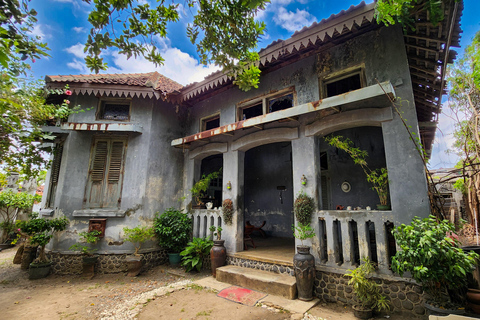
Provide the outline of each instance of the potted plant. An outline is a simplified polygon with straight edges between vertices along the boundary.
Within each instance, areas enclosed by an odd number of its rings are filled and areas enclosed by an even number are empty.
[[[310,254],[310,246],[304,245],[302,241],[314,237],[315,233],[310,224],[305,224],[299,223],[297,227],[292,226],[293,233],[295,238],[300,239],[302,244],[297,246],[297,252],[294,257],[293,260],[294,269],[298,294],[298,299],[304,301],[309,301],[313,299],[313,288],[315,277],[315,260],[314,256]]]
[[[142,262],[142,258],[139,253],[142,244],[146,241],[154,237],[154,233],[152,228],[145,226],[141,227],[137,227],[133,228],[124,227],[123,230],[125,234],[125,241],[133,243],[135,247],[135,251],[133,256],[127,256],[126,261],[128,269],[128,276],[137,276],[141,272]]]
[[[232,225],[233,221],[234,208],[233,207],[233,201],[230,199],[225,199],[222,204],[223,221],[228,225]]]
[[[216,277],[216,270],[217,268],[225,265],[226,261],[226,249],[224,245],[225,240],[221,240],[221,232],[224,230],[220,227],[211,226],[209,229],[211,232],[214,238],[213,242],[213,246],[210,251],[211,265],[212,274],[215,279]]]
[[[98,249],[92,247],[98,243],[99,238],[102,233],[97,230],[92,230],[87,232],[80,232],[79,235],[80,239],[80,243],[76,243],[69,248],[69,250],[80,251],[83,256],[82,258],[83,266],[83,275],[88,278],[93,278],[95,271],[95,266],[98,259],[98,255],[93,254]]]
[[[164,248],[167,252],[169,257],[169,261],[171,265],[178,265],[180,262],[180,253],[186,246],[190,239],[192,230],[192,220],[189,215],[173,208],[169,208],[164,213],[160,215],[157,213],[154,222],[154,231],[157,237],[160,246]]]
[[[306,225],[310,225],[311,221],[311,216],[314,210],[315,204],[314,199],[306,194],[306,193],[302,191],[297,196],[294,203],[294,213],[297,220],[299,224]]]
[[[359,304],[353,306],[355,316],[360,319],[370,319],[373,315],[373,311],[386,311],[390,309],[390,307],[386,298],[381,292],[380,286],[371,278],[371,274],[375,271],[375,264],[367,257],[363,259],[363,264],[354,269],[349,269],[345,275],[350,278],[347,284],[352,285],[354,294],[358,303]]]
[[[19,224],[20,232],[29,236],[30,243],[40,247],[39,257],[31,263],[29,267],[29,279],[37,279],[45,277],[48,275],[52,263],[47,258],[45,254],[45,247],[49,242],[55,233],[65,230],[70,220],[64,217],[51,219],[39,218],[35,214],[32,219],[23,222]]]
[[[439,221],[432,215],[427,218],[422,219],[415,217],[410,225],[403,224],[394,230],[393,234],[397,243],[401,248],[392,259],[392,270],[402,275],[406,272],[410,272],[413,279],[422,285],[423,289],[429,296],[424,306],[433,313],[453,313],[460,314],[466,312],[461,304],[465,301],[459,301],[454,291],[466,285],[467,278],[466,274],[470,273],[476,266],[479,255],[473,251],[467,252],[460,248],[458,237],[452,236],[455,232],[455,226],[446,220]]]
[[[212,180],[218,178],[221,173],[222,169],[219,170],[211,173],[207,175],[203,174],[200,180],[194,184],[194,185],[190,190],[192,197],[195,199],[196,205],[192,207],[205,208],[204,202],[201,200],[205,198],[205,193],[208,189]]]
[[[368,182],[372,184],[372,188],[377,194],[379,198],[380,204],[377,204],[377,210],[390,210],[390,206],[388,204],[388,197],[389,193],[388,184],[389,183],[388,176],[388,172],[387,168],[379,168],[372,170],[368,165],[366,159],[368,155],[367,151],[356,148],[351,140],[347,138],[343,139],[343,136],[332,136],[324,138],[328,144],[344,151],[351,157],[355,164],[360,165],[366,176]]]
[[[195,269],[199,272],[201,271],[203,264],[204,257],[208,255],[213,245],[212,240],[205,238],[196,238],[194,237],[192,241],[188,243],[187,247],[180,254],[182,257],[182,264],[185,268],[186,272],[190,272],[191,270]]]

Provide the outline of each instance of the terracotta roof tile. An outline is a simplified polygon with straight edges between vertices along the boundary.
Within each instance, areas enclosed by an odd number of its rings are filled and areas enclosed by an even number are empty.
[[[164,76],[157,72],[151,72],[149,73],[116,74],[100,74],[78,75],[65,75],[45,76],[45,82],[73,83],[72,82],[80,83],[101,84],[113,84],[146,87],[150,87],[163,93],[170,93],[183,87],[182,85]]]

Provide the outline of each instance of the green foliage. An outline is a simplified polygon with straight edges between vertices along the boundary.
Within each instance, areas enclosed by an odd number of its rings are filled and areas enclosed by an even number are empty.
[[[467,188],[464,179],[458,179],[458,180],[454,182],[453,187],[454,189],[459,190],[462,194],[466,194],[467,192]]]
[[[144,226],[140,227],[136,226],[138,227],[132,228],[124,227],[123,230],[125,234],[125,241],[132,242],[135,246],[135,251],[134,255],[138,255],[139,249],[140,251],[141,246],[145,241],[149,240],[154,237],[154,233],[153,228]]]
[[[34,216],[33,218],[26,221],[21,221],[18,225],[21,233],[28,235],[32,244],[40,246],[41,250],[39,256],[35,261],[37,263],[44,263],[48,261],[45,255],[45,247],[53,237],[55,233],[65,230],[69,222],[69,221],[66,217],[50,219],[42,218],[38,218],[38,216]]]
[[[157,212],[154,222],[154,231],[161,247],[165,248],[170,253],[177,253],[182,251],[185,247],[190,239],[192,230],[192,219],[186,214],[173,208],[170,208],[160,215]]]
[[[436,24],[444,19],[444,13],[442,7],[442,0],[425,0],[427,1],[419,0],[378,0],[376,4],[376,10],[375,15],[377,22],[381,22],[388,26],[399,23],[405,27],[403,28],[413,28],[414,20],[414,15],[412,15],[412,11],[428,10],[430,20],[434,25]]]
[[[82,254],[90,256],[98,249],[92,247],[98,242],[101,232],[97,230],[90,230],[92,231],[84,232],[80,232],[79,235],[80,239],[80,243],[77,243],[73,245],[69,248],[69,250],[76,251],[80,251]],[[85,244],[87,245],[81,245],[83,244],[81,243]]]
[[[26,193],[13,191],[12,189],[6,189],[0,193],[0,215],[3,221],[0,227],[2,230],[2,238],[0,239],[0,243],[4,243],[9,237],[9,233],[13,231],[15,220],[19,210],[27,210],[32,208],[34,202],[42,200],[39,195],[31,195]]]
[[[192,197],[194,197],[197,204],[199,205],[203,205],[203,203],[200,199],[205,197],[205,193],[208,189],[210,185],[211,180],[218,178],[222,171],[222,169],[219,170],[211,173],[207,175],[203,174],[200,180],[194,184],[194,185],[190,190]]]
[[[312,238],[316,235],[313,229],[310,224],[302,224],[300,222],[296,228],[295,225],[292,225],[292,230],[295,238],[300,239],[303,246],[303,241],[307,239]]]
[[[209,229],[211,231],[212,235],[216,237],[218,239],[216,240],[221,240],[221,232],[224,230],[220,227],[211,226]]]
[[[306,225],[310,225],[311,221],[311,216],[313,212],[315,207],[315,203],[313,198],[309,196],[304,192],[300,192],[295,200],[294,205],[294,213],[297,220],[300,224]]]
[[[233,201],[230,199],[225,199],[222,204],[223,219],[226,225],[232,225],[233,221],[234,208],[233,207]]]
[[[188,243],[187,247],[180,254],[182,257],[182,266],[184,266],[187,272],[188,272],[195,268],[200,273],[203,263],[203,258],[208,255],[213,245],[213,241],[206,238],[196,238],[194,237],[192,241]]]
[[[369,154],[365,151],[355,147],[353,142],[350,139],[332,135],[324,138],[326,142],[330,145],[346,152],[351,157],[355,164],[360,165],[367,177],[367,181],[373,185],[372,189],[377,193],[381,205],[387,205],[389,192],[388,185],[389,182],[388,177],[388,170],[385,168],[378,168],[373,170],[369,168],[366,159]]]
[[[347,284],[352,285],[355,296],[363,309],[368,309],[380,311],[388,311],[390,308],[387,299],[381,292],[380,286],[371,277],[371,273],[375,272],[375,264],[367,257],[363,259],[363,264],[354,269],[349,269],[345,275],[350,278]]]
[[[425,291],[438,303],[448,303],[450,299],[445,302],[444,297],[448,297],[447,290],[456,289],[466,284],[466,274],[474,270],[478,261],[479,255],[473,252],[466,253],[461,249],[458,239],[450,235],[455,233],[455,226],[446,220],[441,221],[437,221],[434,216],[422,219],[417,217],[413,219],[411,225],[407,225],[403,224],[395,229],[393,233],[397,243],[401,248],[392,259],[392,270],[402,275],[406,272],[410,272],[413,279],[422,284]]]

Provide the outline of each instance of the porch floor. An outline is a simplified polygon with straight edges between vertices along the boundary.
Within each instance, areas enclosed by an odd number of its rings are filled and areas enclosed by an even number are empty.
[[[295,253],[295,238],[287,238],[269,237],[265,238],[252,236],[252,238],[255,244],[256,248],[252,247],[250,242],[247,242],[248,248],[249,249],[230,255],[237,258],[259,261],[269,263],[273,263],[292,266],[293,264],[293,257]]]

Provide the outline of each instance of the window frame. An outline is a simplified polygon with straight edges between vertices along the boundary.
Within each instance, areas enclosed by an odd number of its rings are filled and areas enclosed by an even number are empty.
[[[220,120],[221,122],[221,114],[219,110],[218,112],[209,115],[200,119],[200,132],[206,131],[209,130],[215,130],[215,129],[220,127],[221,125]],[[208,121],[217,120],[215,119],[219,119],[219,126],[215,128],[207,129],[206,130],[206,125]]]
[[[56,144],[53,154],[53,158],[51,163],[50,172],[49,182],[45,204],[45,209],[50,209],[54,208],[55,201],[58,183],[58,181],[60,176],[60,172],[62,164],[63,151],[64,147],[64,141]]]
[[[236,118],[238,122],[244,120],[242,115],[244,110],[259,104],[262,103],[262,114],[257,116],[267,115],[266,114],[270,113],[268,105],[270,100],[274,99],[291,94],[293,95],[292,102],[292,107],[295,107],[297,104],[297,97],[295,87],[291,86],[292,87],[285,88],[277,91],[273,93],[264,94],[241,102],[236,104]]]
[[[122,122],[126,122],[130,121],[131,117],[132,103],[132,99],[130,98],[103,98],[99,100],[95,117],[96,121],[107,121]],[[107,104],[111,104],[128,105],[128,119],[105,119],[103,118],[104,114],[105,106]]]
[[[320,98],[323,99],[334,96],[328,96],[327,91],[327,85],[350,77],[358,74],[360,77],[360,89],[366,87],[365,66],[364,64],[359,65],[343,69],[339,71],[331,73],[323,77],[320,77],[319,80]]]

